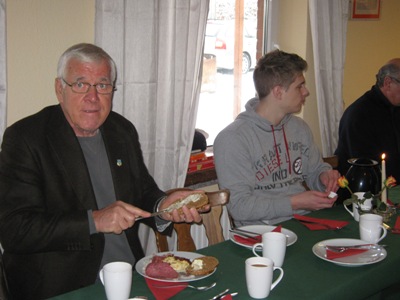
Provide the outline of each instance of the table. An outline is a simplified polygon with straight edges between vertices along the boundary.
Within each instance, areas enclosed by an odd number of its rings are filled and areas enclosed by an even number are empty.
[[[337,238],[359,238],[358,224],[345,210],[341,204],[332,208],[313,212],[308,216],[350,221],[349,225],[342,229],[333,231],[329,230],[315,231],[310,230],[296,220],[290,220],[282,223],[282,226],[296,233],[298,237],[297,242],[287,248],[286,255],[283,267],[285,273],[281,282],[270,294],[268,299],[383,299],[400,299],[400,277],[397,273],[400,269],[400,235],[396,235],[389,232],[387,236],[381,243],[386,245],[387,256],[383,261],[370,265],[355,267],[343,267],[323,260],[314,255],[312,251],[312,246],[322,240]],[[216,272],[209,277],[193,283],[197,285],[206,285],[216,281],[218,286],[210,290],[204,292],[186,289],[170,299],[208,299],[227,288],[232,292],[240,293],[233,299],[251,299],[247,292],[245,280],[245,260],[254,255],[250,249],[240,246],[228,240],[218,244],[198,250],[201,254],[214,256],[219,259],[220,264]],[[69,300],[106,299],[103,286],[98,283],[91,286],[74,291],[54,298],[60,300]],[[144,295],[151,299],[155,299],[148,288],[143,277],[134,272],[131,296]],[[390,223],[394,224],[395,216]],[[279,275],[276,270],[275,276]]]

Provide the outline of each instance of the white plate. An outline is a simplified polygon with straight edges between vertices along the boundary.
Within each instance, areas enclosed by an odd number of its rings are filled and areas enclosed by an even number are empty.
[[[241,229],[248,231],[257,233],[261,235],[264,233],[269,232],[276,228],[276,226],[266,225],[250,225],[246,226],[240,227],[238,228]],[[289,246],[293,244],[297,241],[297,235],[293,232],[287,229],[283,228],[282,227],[281,232],[284,233],[287,237],[287,246]],[[251,249],[253,247],[248,245],[247,245],[235,240],[234,235],[241,235],[233,232],[230,232],[230,240],[235,243],[237,244]]]
[[[153,256],[162,256],[168,254],[172,254],[175,256],[186,258],[192,261],[193,260],[200,257],[203,257],[204,255],[192,252],[188,252],[178,251],[174,252],[170,251],[168,252],[163,252],[157,253],[153,255],[147,256],[139,260],[136,265],[135,268],[138,273],[144,277],[159,281],[168,282],[186,282],[199,280],[207,277],[213,274],[216,268],[212,273],[200,276],[189,275],[185,275],[181,274],[178,278],[174,279],[161,279],[148,276],[145,273],[145,269],[147,265],[152,261]]]
[[[359,239],[349,239],[345,238],[343,239],[335,239],[325,240],[318,243],[313,246],[312,250],[315,255],[320,258],[329,262],[331,262],[341,266],[361,266],[365,265],[372,264],[379,262],[386,258],[387,254],[386,250],[384,248],[370,249],[362,253],[345,257],[332,259],[328,259],[326,256],[326,252],[325,245],[338,246],[346,246],[364,244],[366,242]]]

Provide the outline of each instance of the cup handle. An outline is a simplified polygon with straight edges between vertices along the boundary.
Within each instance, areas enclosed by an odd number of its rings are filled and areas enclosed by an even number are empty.
[[[387,229],[382,225],[379,226],[382,228],[382,236],[380,238],[377,242],[377,243],[381,241],[382,239],[386,237],[387,233]]]
[[[274,267],[274,271],[278,269],[280,271],[280,275],[279,276],[271,285],[271,290],[282,280],[284,273],[283,269],[279,267]]]
[[[256,253],[256,248],[259,247],[263,247],[263,244],[261,243],[256,243],[255,245],[254,243],[252,250],[254,254],[255,255],[259,257],[263,257],[261,256],[260,255]]]
[[[103,285],[104,285],[104,280],[103,275],[104,277],[103,273],[103,269],[102,268],[99,272],[99,277]]]
[[[343,205],[344,207],[351,215],[352,216],[354,217],[354,213],[351,211],[349,209],[344,203]]]

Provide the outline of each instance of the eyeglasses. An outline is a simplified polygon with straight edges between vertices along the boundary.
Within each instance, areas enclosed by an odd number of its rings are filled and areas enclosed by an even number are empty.
[[[114,86],[111,84],[106,84],[102,83],[92,84],[86,82],[82,82],[78,81],[70,84],[63,78],[62,79],[65,84],[66,84],[71,87],[72,91],[75,93],[84,94],[88,92],[91,86],[95,87],[96,91],[100,94],[109,94],[115,91]]]
[[[390,78],[396,82],[396,83],[400,84],[400,80],[394,77],[390,76],[388,77]]]

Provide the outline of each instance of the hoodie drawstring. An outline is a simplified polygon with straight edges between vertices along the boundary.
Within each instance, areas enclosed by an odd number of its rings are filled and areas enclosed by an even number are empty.
[[[284,125],[282,125],[282,128],[285,145],[285,148],[288,159],[289,167],[289,174],[291,174],[291,161],[290,157],[288,144],[285,131],[284,129]],[[281,164],[277,143],[276,144],[275,130],[273,125],[271,125],[274,141],[274,146],[276,153],[278,163],[279,168]]]

